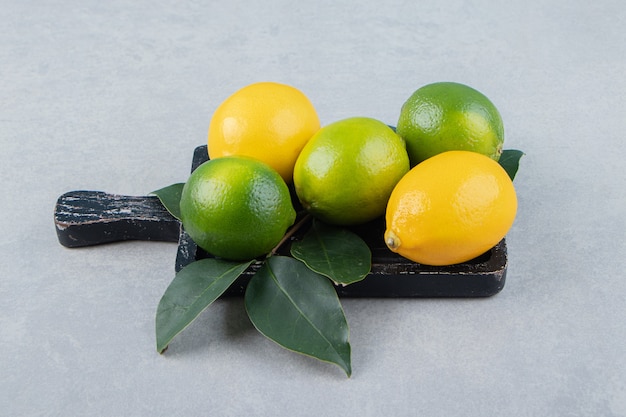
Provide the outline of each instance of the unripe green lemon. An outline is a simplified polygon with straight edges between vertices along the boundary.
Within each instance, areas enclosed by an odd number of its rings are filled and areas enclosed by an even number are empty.
[[[296,215],[286,183],[276,171],[263,162],[251,158],[231,156],[207,161],[194,170],[183,188],[180,203],[181,216],[184,229],[198,246],[215,256],[232,260],[248,260],[269,253],[282,238],[289,226],[293,225]]]
[[[446,151],[459,150],[471,151],[485,155],[497,162],[502,152],[504,139],[504,128],[500,113],[492,102],[483,94],[467,85],[450,82],[440,82],[427,85],[416,90],[402,106],[397,125],[397,132],[406,142],[411,164],[413,166],[435,155]]]
[[[352,225],[367,222],[384,214],[387,201],[394,186],[409,169],[409,161],[404,142],[389,126],[375,119],[362,117],[356,117],[338,121],[321,128],[306,144],[296,162],[294,170],[294,184],[297,195],[303,206],[313,215],[326,222],[339,225]]]

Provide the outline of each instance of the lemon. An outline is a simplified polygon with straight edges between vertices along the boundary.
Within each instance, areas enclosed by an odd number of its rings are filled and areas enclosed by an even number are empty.
[[[232,156],[207,161],[194,170],[184,185],[180,201],[180,210],[184,229],[198,246],[215,256],[233,260],[248,260],[269,253],[272,249],[283,237],[288,227],[293,224],[296,216],[287,185],[278,173],[263,162],[247,157],[238,157]]]
[[[300,90],[288,85],[271,82],[259,82],[247,86],[235,92],[218,106],[211,119],[208,134],[208,153],[210,159],[233,155],[249,156],[261,160],[277,171],[288,184],[292,181],[293,169],[296,160],[304,145],[321,126],[316,110],[308,98]]]
[[[471,151],[448,151],[432,157],[417,165],[399,181],[391,194],[386,212],[386,230],[384,236],[385,242],[391,250],[415,262],[431,265],[449,265],[468,261],[484,253],[498,243],[506,234],[514,222],[517,210],[517,197],[511,179],[500,165],[488,157]]]
[[[504,129],[501,115],[493,103],[482,93],[464,84],[449,82],[440,82],[424,86],[415,91],[402,106],[397,125],[397,133],[407,142],[407,149],[413,166],[428,158],[445,151],[456,150],[464,150],[476,152],[488,156],[497,161],[501,155],[504,139]]]
[[[305,146],[296,162],[294,170],[294,184],[296,193],[304,208],[320,219],[328,223],[339,225],[352,225],[366,222],[384,214],[386,204],[393,187],[409,169],[409,161],[403,140],[387,125],[375,119],[363,117],[355,117],[334,122],[320,129]]]

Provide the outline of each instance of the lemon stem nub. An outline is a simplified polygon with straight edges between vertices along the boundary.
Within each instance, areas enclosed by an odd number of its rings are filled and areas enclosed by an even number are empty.
[[[391,231],[387,231],[385,238],[385,242],[388,247],[393,251],[394,251],[400,247],[401,243],[401,242],[397,235]]]

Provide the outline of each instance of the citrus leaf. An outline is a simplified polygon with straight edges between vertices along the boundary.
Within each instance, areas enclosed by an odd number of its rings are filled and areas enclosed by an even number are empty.
[[[176,219],[181,220],[180,205],[180,200],[184,183],[177,183],[152,192],[151,194],[155,194],[159,199],[163,205],[173,217],[174,216]]]
[[[351,363],[348,325],[336,291],[328,279],[312,271],[299,261],[290,257],[280,256],[271,256],[251,279],[245,292],[245,305],[249,318],[260,333],[285,348],[327,362],[334,363],[343,369],[347,375],[351,376]]]
[[[501,155],[498,162],[505,170],[511,179],[513,180],[518,170],[519,166],[519,162],[524,153],[519,150],[504,150]]]
[[[310,229],[301,241],[292,242],[291,255],[304,262],[310,269],[331,279],[336,283],[346,285],[362,280],[368,275],[371,269],[371,251],[366,243],[356,234],[345,228],[331,226],[319,221],[315,221]]]
[[[231,284],[245,271],[252,261],[241,263],[222,260],[211,258],[193,262],[178,272],[173,280],[166,290],[159,303],[156,316],[156,331],[157,349],[160,354],[165,350],[172,339],[189,325],[199,314],[228,289]]]

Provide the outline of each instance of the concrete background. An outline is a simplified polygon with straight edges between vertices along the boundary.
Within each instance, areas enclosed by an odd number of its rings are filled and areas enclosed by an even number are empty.
[[[327,415],[392,416],[626,416],[626,321],[624,155],[626,88],[626,9],[622,0],[576,1],[388,1],[384,2],[290,1],[257,2],[99,1],[0,1],[0,339],[0,414],[6,416],[201,415],[224,416],[323,416]],[[506,133],[505,148],[525,151],[516,183],[520,207],[517,219],[508,236],[509,268],[505,290],[488,299],[345,300],[343,304],[351,330],[353,376],[348,380],[339,368],[283,350],[257,333],[246,317],[241,299],[219,300],[171,344],[165,356],[155,352],[154,317],[160,297],[174,275],[175,243],[130,242],[70,250],[58,245],[52,215],[56,198],[66,191],[82,189],[137,195],[186,179],[194,147],[204,143],[211,113],[224,98],[240,87],[263,79],[291,84],[306,93],[318,109],[323,125],[350,116],[370,116],[395,125],[401,105],[415,89],[430,82],[447,80],[469,84],[486,94],[502,112]]]

